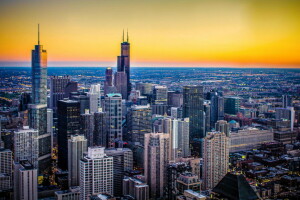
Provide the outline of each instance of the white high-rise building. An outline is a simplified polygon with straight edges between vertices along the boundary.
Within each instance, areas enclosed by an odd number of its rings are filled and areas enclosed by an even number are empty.
[[[206,137],[204,138],[202,147],[203,157],[203,189],[211,189],[215,187],[218,183],[226,174],[228,170],[229,156],[229,139],[224,132],[208,132]]]
[[[105,147],[89,147],[87,155],[80,162],[80,199],[83,200],[88,199],[91,195],[95,195],[99,194],[104,193],[111,195],[113,195],[113,157],[108,157],[104,152]]]
[[[166,185],[166,167],[169,161],[169,134],[163,133],[145,133],[144,150],[144,170],[145,180],[149,186],[150,190],[150,197],[155,199],[158,198],[163,197],[164,189]]]
[[[176,160],[177,158],[186,157],[190,156],[189,139],[189,118],[179,119],[169,117],[162,119],[162,128],[164,133],[168,133],[170,136],[170,149],[169,154],[170,152],[169,159],[172,160]]]
[[[107,125],[108,130],[107,137],[107,147],[115,147],[115,142],[123,139],[122,134],[122,98],[121,94],[115,93],[117,94],[113,93],[111,94],[107,94],[105,97],[105,105],[104,105],[107,118],[107,122],[108,126]]]
[[[82,159],[85,152],[87,152],[87,139],[83,136],[85,135],[71,135],[71,138],[68,139],[68,177],[69,187],[74,186],[79,186],[80,168],[80,159]]]
[[[20,162],[20,160],[28,160],[36,169],[38,166],[39,146],[39,134],[38,130],[32,129],[31,130],[28,126],[24,126],[23,129],[19,129],[19,130],[14,132],[14,161],[16,162]]]
[[[26,160],[23,160],[19,162],[15,162],[14,166],[14,199],[17,200],[37,200],[38,198],[38,189],[37,168],[34,167],[31,163]]]
[[[91,114],[96,112],[99,110],[97,109],[101,107],[101,93],[100,86],[101,88],[100,84],[95,84],[91,85],[90,91],[88,93],[89,99],[90,97],[90,104],[89,109],[90,107],[90,112]]]

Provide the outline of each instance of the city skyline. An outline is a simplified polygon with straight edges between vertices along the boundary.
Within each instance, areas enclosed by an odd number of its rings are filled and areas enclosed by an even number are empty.
[[[122,40],[122,31],[128,29],[132,52],[131,67],[275,67],[299,68],[300,60],[298,56],[299,48],[299,23],[298,19],[300,14],[297,10],[300,2],[294,1],[285,2],[281,1],[245,1],[241,2],[227,1],[192,1],[188,3],[181,1],[150,2],[134,1],[129,2],[123,1],[114,3],[99,1],[91,1],[88,5],[80,0],[70,2],[66,1],[61,2],[59,7],[55,6],[58,1],[44,1],[36,2],[32,0],[23,3],[16,0],[7,2],[1,2],[1,18],[0,25],[4,28],[0,35],[0,42],[4,45],[0,46],[0,66],[30,66],[30,54],[26,50],[37,42],[36,25],[41,23],[41,43],[49,52],[49,66],[99,66],[103,67],[110,66],[116,66],[115,56],[119,55],[119,44]]]

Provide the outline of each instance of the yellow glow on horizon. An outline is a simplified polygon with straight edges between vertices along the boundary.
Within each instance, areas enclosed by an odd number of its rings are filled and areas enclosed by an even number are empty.
[[[300,0],[289,0],[285,1],[279,0],[245,0],[241,1],[229,0],[191,0],[187,1],[179,0],[168,1],[124,0],[105,1],[101,0],[53,0],[49,1],[43,0],[11,0],[0,2],[1,29],[0,34],[0,61],[9,61],[13,62],[22,61],[30,62],[31,56],[31,50],[37,42],[37,24],[40,23],[41,29],[41,43],[48,52],[48,61],[59,62],[71,61],[86,62],[90,61],[115,65],[117,57],[120,53],[120,45],[122,34],[122,30],[128,28],[131,46],[131,60],[133,66],[150,64],[154,66],[163,63],[176,66],[199,66],[203,63],[251,64],[260,63],[269,65],[300,66]]]

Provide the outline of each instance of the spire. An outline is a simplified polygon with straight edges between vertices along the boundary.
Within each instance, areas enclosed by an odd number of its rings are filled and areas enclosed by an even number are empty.
[[[40,37],[39,24],[38,25],[38,45],[40,45]]]
[[[124,28],[123,31],[122,42],[124,42]]]
[[[129,42],[128,29],[127,30],[127,42]]]

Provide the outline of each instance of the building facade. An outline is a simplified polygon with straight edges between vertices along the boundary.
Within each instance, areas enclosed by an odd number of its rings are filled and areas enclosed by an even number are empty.
[[[150,191],[150,198],[158,198],[163,197],[164,193],[164,188],[167,184],[166,179],[167,181],[166,167],[169,161],[169,134],[163,133],[145,133],[144,152],[144,174],[146,183],[149,185]]]
[[[105,97],[105,106],[104,104],[106,115],[107,113],[107,126],[108,124],[107,131],[107,147],[115,147],[116,140],[117,141],[122,141],[123,137],[122,136],[122,98],[121,94],[116,93],[118,94],[107,94]]]
[[[104,193],[111,195],[113,195],[113,158],[107,156],[104,152],[104,147],[88,147],[88,153],[80,162],[80,199],[83,200],[88,199],[90,196],[99,194]]]
[[[219,132],[208,132],[206,137],[204,139],[202,149],[203,147],[203,189],[211,189],[215,187],[218,183],[226,174],[228,170],[229,156],[229,139],[226,135],[225,133]]]
[[[84,153],[88,152],[87,151],[87,140],[84,135],[71,135],[71,136],[68,140],[68,183],[69,187],[72,186],[79,186],[80,180],[79,182],[80,176],[80,161],[83,157]]]
[[[72,135],[74,135],[79,134],[80,126],[80,105],[78,101],[76,101],[65,99],[66,100],[62,100],[58,101],[58,125],[57,123],[58,132],[57,136],[58,140],[58,167],[59,167],[63,170],[67,170],[68,168],[68,138]]]

